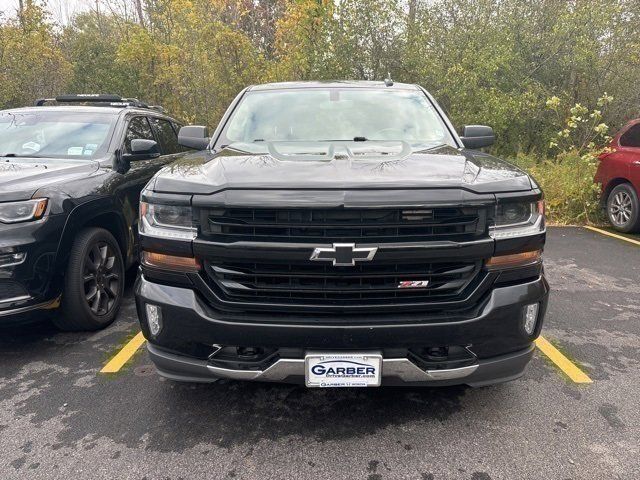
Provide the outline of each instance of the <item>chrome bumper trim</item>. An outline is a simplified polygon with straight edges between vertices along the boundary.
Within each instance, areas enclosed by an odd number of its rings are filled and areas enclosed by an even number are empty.
[[[382,360],[382,377],[397,377],[406,382],[417,382],[458,379],[466,377],[476,371],[480,365],[476,364],[459,368],[435,370],[423,370],[406,358],[392,358]],[[264,370],[236,370],[207,365],[209,372],[218,377],[240,380],[283,381],[291,376],[299,376],[304,377],[305,373],[304,369],[305,359],[280,359]]]
[[[406,382],[415,382],[441,380],[446,380],[463,378],[475,372],[479,365],[477,364],[458,368],[433,370],[423,370],[411,361],[405,358],[400,358],[396,359],[387,359],[383,360],[383,377],[397,377]]]
[[[28,299],[32,298],[28,295],[22,295],[20,296],[5,298],[0,299],[0,304],[9,304],[18,302],[26,300],[30,300]]]
[[[14,308],[7,310],[0,310],[0,317],[14,315],[40,309],[45,310],[56,308],[60,305],[60,297],[56,298],[56,299],[41,303],[33,305],[22,307]],[[11,304],[7,302],[3,301],[0,306],[11,306]],[[25,295],[24,300],[30,299],[31,297]],[[13,302],[17,301],[14,299],[9,299]]]
[[[288,376],[304,375],[304,359],[280,359],[264,370],[238,370],[228,369],[207,365],[207,369],[213,374],[219,377],[241,380],[284,381]]]

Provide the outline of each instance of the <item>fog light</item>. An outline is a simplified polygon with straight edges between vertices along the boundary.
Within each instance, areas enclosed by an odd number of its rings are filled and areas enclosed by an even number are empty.
[[[525,331],[528,335],[532,335],[535,329],[537,321],[539,308],[539,304],[531,304],[526,306],[525,313],[524,327]]]
[[[26,253],[22,252],[12,253],[0,254],[0,268],[3,267],[16,266],[21,264],[25,262],[26,257]]]
[[[159,333],[162,327],[162,316],[160,307],[155,305],[147,304],[145,307],[148,326],[151,334],[155,336]]]

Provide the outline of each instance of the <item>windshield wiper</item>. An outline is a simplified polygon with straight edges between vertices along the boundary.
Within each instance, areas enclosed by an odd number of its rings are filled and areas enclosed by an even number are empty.
[[[370,141],[367,137],[361,136],[357,136],[350,139],[330,139],[310,140],[306,141],[309,142],[352,142],[350,141],[361,142]]]
[[[310,140],[295,140],[291,141],[283,140],[278,142],[299,142],[303,143],[324,142],[346,142],[350,141],[361,142],[369,141],[368,137],[360,136],[354,136],[351,140],[347,139],[332,139]],[[265,142],[265,139],[261,138],[253,139],[251,143],[258,143]]]
[[[15,153],[7,153],[3,154],[0,154],[0,157],[17,157],[19,156]]]

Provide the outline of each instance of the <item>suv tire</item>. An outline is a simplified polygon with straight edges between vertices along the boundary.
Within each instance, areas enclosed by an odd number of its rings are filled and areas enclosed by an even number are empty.
[[[640,207],[637,193],[630,184],[625,183],[619,185],[612,189],[607,199],[606,208],[608,218],[613,227],[620,232],[629,233],[640,230]]]
[[[121,304],[124,290],[124,264],[120,248],[116,240],[110,232],[101,228],[92,227],[81,231],[72,246],[64,280],[61,311],[54,319],[55,325],[63,331],[92,331],[104,328],[114,321]]]

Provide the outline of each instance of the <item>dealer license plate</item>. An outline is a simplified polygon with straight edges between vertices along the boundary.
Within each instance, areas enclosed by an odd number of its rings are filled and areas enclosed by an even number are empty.
[[[305,356],[305,378],[307,387],[359,387],[380,386],[381,380],[382,358],[381,354],[359,354],[355,353],[351,354],[333,353],[329,354],[315,353],[310,353]]]

